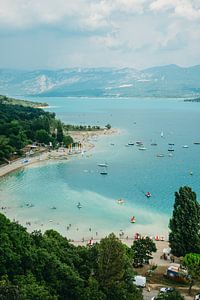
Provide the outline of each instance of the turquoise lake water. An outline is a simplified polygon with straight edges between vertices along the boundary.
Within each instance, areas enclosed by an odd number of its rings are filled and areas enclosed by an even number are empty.
[[[44,98],[38,100],[48,102],[50,106],[49,111],[54,111],[63,122],[72,124],[99,125],[103,126],[109,123],[115,128],[119,129],[120,133],[112,136],[100,137],[92,141],[96,147],[84,155],[64,161],[36,165],[14,173],[3,178],[0,183],[0,206],[7,206],[6,215],[12,219],[14,218],[24,225],[28,220],[32,224],[31,229],[41,229],[54,228],[69,238],[78,239],[82,238],[99,237],[110,232],[118,233],[122,229],[126,235],[132,236],[136,232],[153,235],[167,235],[169,218],[172,212],[174,199],[174,192],[184,185],[191,186],[196,193],[200,196],[200,173],[199,169],[200,145],[194,145],[193,142],[200,142],[200,104],[185,102],[180,99],[150,99],[64,98]],[[131,141],[142,141],[147,149],[146,151],[140,151],[137,146],[124,146]],[[108,163],[108,175],[102,177],[97,163]],[[173,156],[169,156],[168,143],[175,143]],[[126,202],[122,205],[115,203],[118,198],[123,198]],[[130,224],[130,218],[133,214],[136,218],[136,224]],[[144,196],[147,191],[151,191],[152,197],[148,199]],[[79,210],[76,206],[79,201],[83,205]],[[166,156],[158,158],[156,154],[163,154]],[[27,203],[35,205],[28,208]],[[157,146],[150,145],[157,142]],[[183,149],[182,145],[189,145]],[[57,209],[50,209],[55,205]],[[192,170],[193,176],[189,175]],[[69,223],[71,227],[67,230]],[[163,137],[160,136],[163,130]]]

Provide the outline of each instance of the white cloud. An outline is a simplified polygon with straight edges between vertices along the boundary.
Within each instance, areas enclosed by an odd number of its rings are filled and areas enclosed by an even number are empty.
[[[183,57],[199,63],[199,50],[200,46],[199,33],[200,11],[200,0],[0,0],[0,32],[3,44],[17,48],[17,42],[20,54],[23,52],[22,45],[24,45],[24,52],[26,57],[27,40],[34,48],[37,43],[39,51],[35,54],[30,46],[29,52],[33,65],[39,55],[44,52],[41,61],[46,59],[45,66],[50,62],[50,66],[62,66],[62,61],[79,65],[123,65],[142,66],[155,64],[156,61],[163,64],[167,62],[179,63]],[[9,59],[6,47],[0,49],[4,52],[4,56],[0,57],[0,62],[14,62],[15,58]]]
[[[174,16],[178,17],[182,17],[187,19],[192,20],[200,19],[200,2],[195,0],[154,0],[150,5],[150,10],[158,12],[161,11],[163,12],[170,11],[172,12]]]

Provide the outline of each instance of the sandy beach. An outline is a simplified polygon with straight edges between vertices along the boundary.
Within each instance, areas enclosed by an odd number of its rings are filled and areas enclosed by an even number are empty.
[[[57,160],[68,159],[72,156],[80,155],[83,150],[84,152],[88,152],[90,150],[95,146],[94,142],[89,141],[95,137],[112,135],[115,134],[119,133],[119,130],[115,129],[106,130],[105,128],[105,130],[93,131],[69,131],[68,134],[73,137],[74,142],[78,142],[82,144],[82,151],[80,152],[79,150],[79,152],[75,150],[69,155],[69,149],[65,148],[62,147],[57,150],[53,150],[49,151],[49,150],[43,147],[38,151],[33,154],[26,159],[23,157],[20,158],[10,162],[9,164],[1,166],[0,169],[0,177],[4,176],[12,172],[25,167],[30,166],[34,164],[39,163],[50,160]]]

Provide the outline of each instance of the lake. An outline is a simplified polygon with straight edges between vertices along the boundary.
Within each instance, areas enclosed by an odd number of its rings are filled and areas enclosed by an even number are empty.
[[[1,179],[0,186],[0,206],[7,206],[6,215],[17,220],[24,226],[28,222],[32,222],[29,230],[54,228],[69,238],[77,240],[82,238],[101,237],[111,232],[118,234],[121,230],[131,238],[135,232],[151,235],[163,235],[167,236],[169,219],[172,213],[174,200],[174,192],[178,190],[180,186],[189,185],[199,196],[200,192],[200,178],[199,165],[200,145],[195,145],[194,142],[200,142],[200,103],[185,102],[181,99],[124,98],[32,98],[30,100],[47,102],[50,106],[47,110],[56,113],[57,117],[67,124],[94,125],[104,126],[108,123],[119,130],[118,134],[110,136],[103,136],[94,139],[95,148],[85,154],[67,161],[47,162],[15,172]],[[98,163],[108,163],[108,175],[101,175]],[[146,150],[141,150],[135,145],[135,141],[142,141]],[[136,219],[136,224],[130,224],[130,218],[134,215]],[[124,198],[125,204],[119,204],[115,201],[120,198]],[[148,190],[152,195],[148,199],[145,194]],[[83,205],[81,209],[76,208],[79,201]],[[134,146],[126,146],[130,142],[134,142]],[[165,157],[158,157],[161,153]],[[182,147],[188,144],[188,148]],[[175,151],[167,151],[172,148]],[[31,208],[28,204],[34,204]],[[157,146],[151,144],[156,142]],[[57,209],[52,209],[53,205]]]

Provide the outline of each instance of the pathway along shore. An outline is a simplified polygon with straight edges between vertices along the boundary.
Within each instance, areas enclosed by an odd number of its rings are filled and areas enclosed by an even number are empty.
[[[38,163],[39,163],[50,160],[68,159],[72,156],[78,155],[79,154],[75,153],[72,155],[68,155],[68,149],[66,148],[60,148],[57,150],[51,150],[49,153],[48,149],[43,148],[39,151],[33,155],[28,158],[26,162],[24,162],[24,157],[22,157],[14,161],[11,161],[10,164],[4,165],[0,167],[0,177],[4,176],[19,169]],[[90,150],[94,147],[95,147],[95,144],[89,141],[91,138],[103,136],[113,135],[118,133],[120,132],[116,129],[105,130],[93,131],[72,131],[67,134],[71,135],[75,142],[79,142],[82,144],[82,148],[84,152],[88,152]]]

